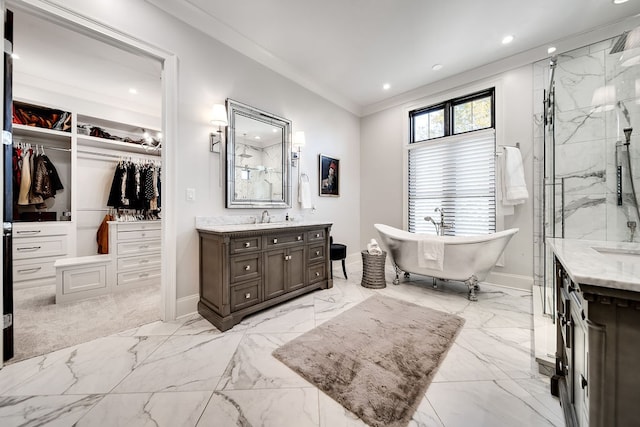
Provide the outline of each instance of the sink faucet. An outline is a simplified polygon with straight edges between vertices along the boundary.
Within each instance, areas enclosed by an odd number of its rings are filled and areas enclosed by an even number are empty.
[[[261,219],[261,223],[266,223],[270,222],[270,218],[269,214],[267,210],[265,210],[262,212]]]

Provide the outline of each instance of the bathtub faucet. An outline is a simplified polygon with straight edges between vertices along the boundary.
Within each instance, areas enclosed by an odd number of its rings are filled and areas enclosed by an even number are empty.
[[[446,224],[445,222],[445,218],[444,211],[441,207],[436,207],[433,212],[439,212],[440,214],[440,221],[438,225],[436,227],[437,234],[443,236],[445,231],[445,229],[449,229],[452,228],[453,224]]]

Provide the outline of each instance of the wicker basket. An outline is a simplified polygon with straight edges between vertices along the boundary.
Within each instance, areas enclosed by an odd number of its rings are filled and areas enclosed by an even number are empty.
[[[361,285],[367,288],[386,288],[385,271],[386,252],[383,251],[382,255],[372,255],[367,252],[369,251],[361,251],[363,263],[363,273]]]

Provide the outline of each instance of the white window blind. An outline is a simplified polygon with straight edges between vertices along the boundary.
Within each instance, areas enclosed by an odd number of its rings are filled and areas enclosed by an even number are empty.
[[[473,235],[486,234],[495,232],[495,213],[496,209],[495,194],[495,129],[490,129],[411,144],[408,155],[408,168],[409,231],[435,234],[435,229],[432,223],[423,219],[429,215],[439,224],[441,215],[433,210],[438,207],[444,211],[446,224],[453,225],[443,231],[445,235]]]

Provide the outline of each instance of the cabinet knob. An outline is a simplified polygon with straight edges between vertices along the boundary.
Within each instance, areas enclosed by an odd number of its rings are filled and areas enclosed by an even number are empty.
[[[320,276],[320,272],[315,272],[315,276],[318,277]]]
[[[302,238],[301,236],[297,236],[297,240],[299,241],[303,239]]]
[[[250,299],[251,295],[250,293],[246,293],[245,295],[245,299]]]
[[[251,242],[247,242],[244,244],[245,248],[249,248],[251,246],[250,243]]]
[[[278,238],[274,238],[273,241],[274,244],[276,244],[278,240],[276,239]]]
[[[141,234],[142,237],[146,236],[146,234],[147,233],[143,232]]]
[[[320,251],[318,249],[316,252],[316,256],[319,256],[320,255]]]
[[[315,237],[318,238],[320,237],[320,234],[318,233],[316,233]]]
[[[246,265],[245,267],[245,271],[249,271],[250,269],[250,265]]]

